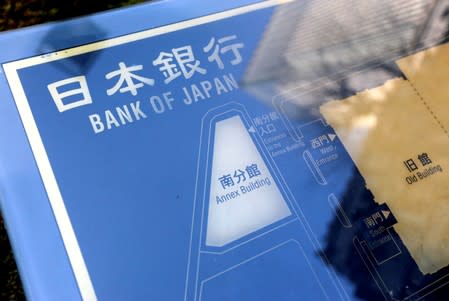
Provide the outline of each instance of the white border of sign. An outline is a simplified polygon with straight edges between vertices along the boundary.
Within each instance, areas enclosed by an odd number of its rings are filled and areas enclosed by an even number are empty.
[[[84,45],[60,51],[3,64],[3,67],[23,124],[40,173],[66,250],[83,301],[96,301],[97,297],[87,268],[59,188],[40,134],[22,85],[17,70],[79,55],[160,35],[224,19],[258,10],[294,1],[292,0],[269,0],[201,17],[127,35],[102,41]]]

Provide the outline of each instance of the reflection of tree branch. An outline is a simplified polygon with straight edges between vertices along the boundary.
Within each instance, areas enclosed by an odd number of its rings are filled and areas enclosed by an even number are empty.
[[[348,96],[352,95],[356,93],[356,89],[351,88],[347,78],[345,78],[337,82],[339,84],[334,87],[325,88],[324,93],[324,95],[329,96],[334,96],[334,98],[344,98]]]
[[[388,73],[392,76],[397,76],[401,73],[400,72],[397,68],[396,65],[391,64],[387,64],[383,63],[383,64],[379,62],[379,67],[377,68],[387,72]]]
[[[350,231],[343,229],[340,222],[335,218],[330,224],[326,239],[327,243],[323,252],[327,257],[336,271],[350,280],[355,286],[355,295],[359,298],[369,301],[382,300],[382,296],[366,269],[355,250],[352,241],[353,237],[360,232],[360,224],[354,223]],[[349,182],[340,204],[350,220],[356,221],[362,217],[367,215],[374,206],[374,202],[368,202],[373,199],[372,195],[365,189],[364,182],[358,172],[355,169],[353,176]]]
[[[444,37],[443,43],[449,41],[449,5],[445,10],[441,17],[441,19],[446,20],[447,26],[447,28],[445,32]]]

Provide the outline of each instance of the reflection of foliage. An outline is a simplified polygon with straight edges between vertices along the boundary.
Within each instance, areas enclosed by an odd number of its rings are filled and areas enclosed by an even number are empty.
[[[0,31],[33,25],[50,21],[61,20],[123,6],[144,2],[144,0],[99,0],[95,1],[83,0],[62,1],[58,0],[2,0],[0,3]],[[0,215],[0,300],[11,301],[20,301],[25,299],[16,267],[2,220]]]
[[[0,6],[0,31],[27,26],[50,21],[65,19],[123,6],[133,4],[144,2],[144,0],[99,0],[95,1],[83,0],[73,0],[69,2],[57,0],[2,0]]]

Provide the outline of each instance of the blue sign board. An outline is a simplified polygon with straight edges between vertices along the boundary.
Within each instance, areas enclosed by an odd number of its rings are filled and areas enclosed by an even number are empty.
[[[373,252],[364,240],[363,220],[378,208],[362,177],[332,129],[324,120],[307,112],[294,119],[286,113],[288,97],[279,93],[269,81],[254,83],[249,79],[274,16],[287,1],[273,0],[202,4],[188,10],[186,4],[163,1],[130,9],[68,22],[4,35],[3,40],[36,37],[30,47],[3,54],[2,96],[0,130],[1,143],[7,145],[1,152],[3,213],[8,224],[27,293],[32,300],[358,300],[354,278],[360,278],[376,287],[373,298],[388,298],[385,287],[376,288],[377,279],[369,265],[373,257],[391,266],[400,266],[406,262],[416,268],[400,239],[391,229],[381,235],[391,237]],[[348,242],[341,251],[357,263],[351,277],[339,270],[339,259],[331,245],[342,238]],[[354,190],[370,205],[364,213],[344,207],[354,196]],[[384,284],[401,297],[407,297],[394,280],[388,278]],[[124,27],[105,30],[111,21]],[[185,15],[163,17],[174,11]],[[72,31],[74,39],[63,40]]]

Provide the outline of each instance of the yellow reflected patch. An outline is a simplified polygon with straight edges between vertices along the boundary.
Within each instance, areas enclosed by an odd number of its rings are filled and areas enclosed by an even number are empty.
[[[449,211],[449,159],[449,138],[413,86],[406,80],[398,78],[386,82],[383,86],[368,90],[343,100],[329,102],[321,106],[320,110],[325,119],[334,129],[355,163],[373,194],[377,203],[387,203],[399,222],[394,227],[423,273],[433,273],[449,264],[449,220],[446,216]],[[444,108],[449,114],[449,104]],[[428,160],[423,160],[427,156]]]

